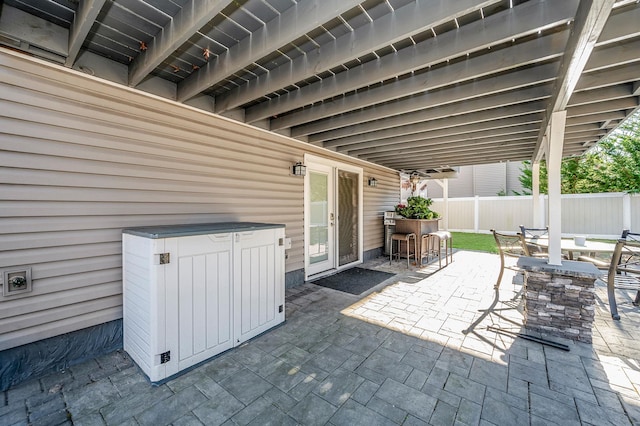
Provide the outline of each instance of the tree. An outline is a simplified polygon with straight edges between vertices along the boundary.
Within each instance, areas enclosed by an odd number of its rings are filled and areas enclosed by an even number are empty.
[[[523,188],[522,192],[513,191],[515,195],[531,195],[533,186],[533,175],[532,170],[531,161],[524,161],[521,171],[522,172],[519,178]],[[540,187],[539,189],[540,193],[547,193],[547,172],[546,163],[543,159],[540,164]]]
[[[626,120],[622,125],[599,143],[596,147],[579,157],[569,157],[562,160],[561,167],[561,191],[568,194],[583,193],[614,192],[625,192],[636,193],[640,192],[640,112],[637,112]],[[524,189],[522,193],[516,193],[516,195],[530,195],[532,190],[532,173],[531,162],[525,161],[520,180]],[[547,193],[547,171],[545,161],[540,162],[540,193]]]
[[[640,192],[640,111],[627,120],[614,132],[610,136],[606,138],[596,147],[595,152],[601,156],[605,165],[603,172],[603,177],[610,181],[610,185],[613,191],[625,191],[635,193]]]

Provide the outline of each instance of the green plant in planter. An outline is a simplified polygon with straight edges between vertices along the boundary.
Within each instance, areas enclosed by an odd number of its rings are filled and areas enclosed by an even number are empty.
[[[417,219],[435,219],[439,217],[439,214],[429,208],[434,201],[430,198],[426,198],[418,196],[407,197],[407,204],[398,204],[395,209],[395,212],[406,218]]]

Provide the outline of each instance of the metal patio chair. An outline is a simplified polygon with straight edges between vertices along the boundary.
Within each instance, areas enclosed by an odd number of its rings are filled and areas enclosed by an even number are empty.
[[[491,230],[498,248],[500,256],[501,264],[500,272],[494,288],[498,289],[500,285],[503,275],[505,269],[507,269],[520,272],[520,268],[517,267],[514,262],[510,262],[510,259],[516,259],[523,256],[531,256],[521,233],[513,234],[508,234],[496,232],[495,230]]]
[[[528,228],[523,225],[519,225],[520,230],[524,240],[536,238],[548,238],[548,227],[542,228]],[[537,245],[525,242],[528,250],[531,256],[538,257],[547,257],[548,253],[546,249]]]
[[[640,234],[624,230],[616,245],[608,271],[607,279],[608,297],[611,315],[614,320],[620,320],[615,295],[615,290],[636,290],[636,294],[635,298],[632,302],[634,306],[640,306]]]

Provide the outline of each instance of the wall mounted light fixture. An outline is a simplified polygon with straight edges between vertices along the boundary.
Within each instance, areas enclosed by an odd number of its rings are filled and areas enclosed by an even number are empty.
[[[368,186],[371,187],[377,187],[377,181],[374,177],[370,177],[368,180]]]
[[[298,176],[305,176],[306,174],[306,166],[302,163],[300,162],[296,162],[292,167],[292,174]]]

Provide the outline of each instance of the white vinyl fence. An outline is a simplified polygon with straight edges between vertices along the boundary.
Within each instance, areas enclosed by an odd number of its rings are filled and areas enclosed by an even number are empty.
[[[584,235],[594,238],[614,239],[619,237],[623,229],[630,229],[635,232],[640,232],[640,195],[620,193],[600,193],[596,194],[562,194],[562,236]],[[488,233],[492,228],[501,231],[518,231],[521,224],[529,227],[533,227],[533,207],[532,196],[497,196],[493,197],[448,198],[448,229],[454,231]],[[544,224],[548,223],[548,217],[555,212],[547,210],[547,195],[541,195],[541,208],[544,213]],[[432,209],[440,213],[444,212],[444,199],[438,198],[433,201]]]

